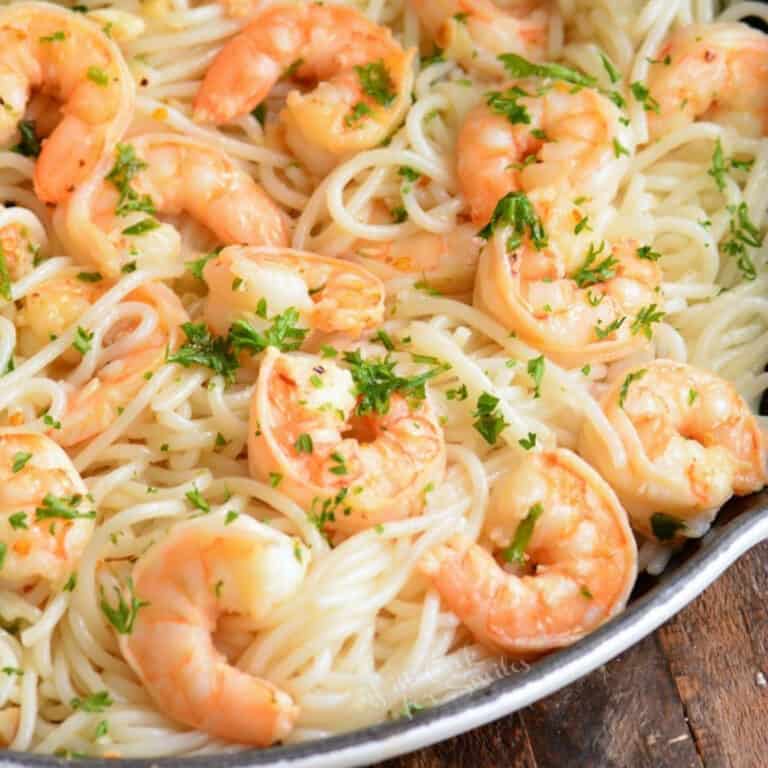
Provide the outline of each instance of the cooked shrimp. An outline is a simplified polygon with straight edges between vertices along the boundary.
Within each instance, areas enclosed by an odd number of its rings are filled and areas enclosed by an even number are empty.
[[[507,84],[504,90],[489,94],[487,101],[470,112],[460,132],[457,147],[457,169],[460,185],[476,224],[484,225],[488,222],[499,200],[512,191],[528,192],[545,187],[570,187],[574,197],[588,197],[595,201],[612,200],[628,164],[627,149],[633,143],[628,129],[620,121],[621,113],[609,99],[591,88],[583,88],[575,92],[571,83],[553,82],[538,96],[541,83],[533,79]],[[514,103],[526,113],[528,122],[523,122],[522,111],[513,123],[503,112]],[[624,155],[616,150],[617,145],[624,148]]]
[[[76,194],[62,212],[63,236],[79,252],[88,253],[101,271],[110,276],[118,276],[122,266],[130,262],[146,267],[178,262],[181,245],[178,232],[168,224],[160,225],[146,211],[174,215],[185,212],[210,229],[219,240],[227,244],[261,244],[281,246],[288,243],[288,218],[252,178],[228,156],[220,150],[204,142],[174,134],[145,134],[118,146],[113,167],[103,182],[84,195]]]
[[[299,80],[318,82],[316,89],[308,94],[291,91],[281,117],[287,143],[305,164],[318,173],[327,172],[339,159],[379,144],[397,127],[409,106],[413,80],[412,66],[414,51],[404,52],[388,29],[368,20],[356,9],[319,3],[273,6],[258,14],[246,28],[225,45],[207,72],[194,103],[195,120],[220,124],[251,111],[262,102],[280,78],[288,73]]]
[[[647,84],[650,96],[658,105],[658,113],[650,109],[648,116],[651,139],[656,139],[699,119],[735,124],[740,131],[752,135],[768,135],[768,35],[740,23],[715,23],[683,27],[672,33],[659,50],[650,68]]]
[[[562,365],[570,367],[615,360],[648,343],[653,334],[653,325],[665,316],[659,308],[660,298],[661,270],[657,263],[640,257],[645,253],[635,242],[625,241],[613,246],[590,244],[587,254],[551,243],[539,250],[527,239],[518,247],[509,251],[506,237],[494,237],[482,252],[475,287],[475,304],[487,310],[522,340],[534,346]]]
[[[602,408],[623,443],[625,456],[614,455],[607,446],[604,435],[590,422],[585,423],[580,437],[579,450],[613,486],[630,515],[633,527],[646,536],[666,540],[703,535],[721,507],[733,494],[744,495],[760,490],[767,482],[765,438],[753,414],[731,384],[710,373],[687,365],[666,360],[657,360],[641,368],[635,368],[616,379],[602,398]]]
[[[119,636],[121,651],[159,708],[171,718],[213,736],[236,743],[265,747],[284,738],[291,730],[299,711],[287,694],[266,681],[235,668],[214,646],[212,635],[221,616],[235,614],[258,620],[268,615],[274,606],[294,593],[302,583],[310,552],[297,540],[243,516],[227,525],[220,519],[197,520],[176,525],[161,541],[153,545],[135,564],[133,574],[136,596],[144,603],[138,611],[132,633]]]
[[[472,289],[478,262],[481,241],[477,236],[476,228],[468,224],[460,224],[446,234],[442,234],[420,231],[389,242],[359,241],[354,244],[350,257],[386,280],[407,276],[424,280],[432,287],[444,293],[461,293]]]
[[[501,76],[505,72],[497,57],[503,53],[516,53],[533,60],[540,60],[545,56],[549,42],[549,31],[558,15],[556,4],[548,0],[523,0],[519,2],[495,2],[491,0],[409,0],[436,45],[443,49],[446,56],[457,60],[469,69],[480,69],[486,73]]]
[[[332,360],[302,354],[284,355],[270,347],[262,363],[251,407],[249,430],[249,464],[252,475],[266,480],[280,478],[278,488],[305,508],[324,527],[347,533],[416,514],[424,502],[424,488],[431,482],[439,482],[445,466],[445,439],[428,398],[417,403],[398,391],[392,394],[385,412],[373,410],[361,413],[351,372]]]
[[[176,349],[180,340],[179,326],[189,319],[177,295],[163,283],[147,283],[126,296],[116,309],[121,315],[105,333],[96,374],[82,385],[68,383],[67,409],[60,419],[61,426],[52,429],[49,434],[60,446],[69,447],[100,433],[114,421],[128,402],[139,392],[153,372],[164,362],[168,349]],[[78,324],[81,317],[110,285],[106,281],[90,282],[78,277],[77,269],[73,269],[36,287],[26,298],[20,319],[30,334],[24,338],[24,344],[36,349]],[[81,352],[71,348],[63,356],[64,362],[75,363],[81,359]],[[130,339],[138,324],[143,326],[135,340]]]
[[[41,579],[59,586],[73,571],[93,531],[95,512],[86,497],[87,488],[65,452],[49,438],[38,433],[0,429],[0,549],[3,553],[0,563],[0,583],[22,589]]]
[[[132,117],[134,100],[134,81],[119,50],[98,26],[77,13],[46,3],[22,2],[6,6],[0,13],[0,99],[4,108],[0,113],[0,144],[16,143],[17,125],[24,115],[32,91],[40,91],[62,102],[62,119],[44,142],[35,169],[35,192],[43,202],[54,203],[62,201],[96,166],[113,149]]]
[[[481,546],[459,536],[427,554],[421,568],[428,575],[447,607],[455,613],[481,643],[517,657],[528,658],[574,643],[623,610],[637,576],[637,550],[626,514],[612,490],[593,469],[571,452],[560,448],[551,452],[532,454],[503,476],[494,488],[485,525],[486,540]]]
[[[362,268],[348,262],[290,249],[233,247],[226,249],[206,264],[203,275],[209,289],[205,307],[205,319],[210,328],[219,335],[226,335],[235,320],[244,319],[260,330],[268,325],[267,314],[271,317],[292,308],[300,314],[303,326],[328,333],[341,332],[357,336],[364,330],[380,324],[383,320],[385,291],[379,279]],[[263,311],[258,308],[266,303]]]

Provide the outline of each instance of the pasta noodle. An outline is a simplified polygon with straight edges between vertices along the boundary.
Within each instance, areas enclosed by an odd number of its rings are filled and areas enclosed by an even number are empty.
[[[419,16],[407,0],[335,0],[390,28],[404,47],[420,46],[424,56],[418,66],[410,109],[387,142],[344,158],[326,175],[316,177],[293,154],[274,125],[291,85],[281,80],[265,100],[267,119],[249,113],[217,128],[193,120],[193,101],[216,54],[248,21],[236,4],[206,0],[91,0],[86,14],[108,29],[136,83],[135,111],[123,141],[147,132],[177,133],[207,143],[229,156],[290,218],[291,248],[360,262],[382,277],[387,290],[386,313],[377,337],[367,333],[358,347],[367,356],[383,355],[382,336],[399,342],[390,353],[402,377],[417,376],[436,361],[442,367],[429,382],[429,396],[447,444],[445,479],[424,489],[425,504],[420,513],[334,539],[279,484],[252,477],[248,468],[249,415],[256,385],[256,367],[244,365],[234,381],[221,371],[164,360],[122,401],[108,424],[65,446],[97,512],[96,526],[66,584],[41,581],[20,589],[0,580],[0,748],[69,755],[145,757],[218,753],[244,747],[177,722],[158,707],[129,664],[108,615],[129,583],[134,562],[179,524],[200,514],[223,525],[232,518],[252,518],[303,543],[312,557],[300,589],[261,617],[225,616],[216,629],[217,647],[241,670],[271,682],[298,704],[298,719],[285,740],[296,743],[406,715],[509,673],[510,665],[482,645],[446,604],[419,566],[424,555],[459,532],[472,541],[480,540],[492,488],[508,467],[527,454],[524,443],[534,435],[539,449],[576,448],[585,421],[602,436],[616,462],[626,461],[625,446],[599,402],[611,379],[660,357],[693,364],[731,381],[755,412],[768,382],[768,272],[765,246],[750,247],[751,278],[723,248],[740,208],[760,234],[768,223],[768,139],[723,123],[698,120],[650,141],[649,112],[627,94],[627,159],[601,189],[619,188],[613,197],[584,204],[590,231],[568,237],[569,247],[628,239],[660,252],[662,318],[653,329],[653,342],[618,360],[571,368],[546,356],[536,374],[540,352],[472,302],[468,286],[449,272],[431,282],[429,266],[403,271],[365,255],[401,242],[415,260],[423,232],[445,237],[467,223],[468,209],[455,163],[460,126],[491,87],[486,74],[463,66],[448,54],[429,58],[429,37]],[[41,203],[34,191],[35,159],[10,150],[0,152],[0,234],[15,227],[22,231],[35,260],[24,274],[11,273],[0,317],[0,419],[9,429],[51,433],[67,417],[70,398],[111,365],[118,367],[162,336],[162,352],[175,346],[161,306],[136,293],[154,283],[169,285],[193,324],[204,322],[206,284],[189,270],[220,244],[201,220],[178,210],[160,214],[158,258],[150,263],[121,263],[114,282],[80,282],[95,291],[91,302],[49,337],[40,338],[30,302],[50,282],[93,273],[93,201],[114,158],[58,208]],[[739,2],[721,12],[713,0],[562,0],[547,32],[543,60],[561,62],[612,88],[601,54],[607,55],[626,83],[647,82],[655,53],[675,27],[768,16],[768,5]],[[494,447],[472,426],[483,394],[496,398],[505,427]],[[642,544],[640,564],[658,572],[672,551],[663,541]],[[716,145],[731,164],[716,187],[711,169]],[[348,349],[341,332],[322,335],[322,343]],[[692,521],[690,536],[706,533],[708,522]],[[47,106],[30,105],[40,125]],[[87,342],[73,358],[84,330]]]

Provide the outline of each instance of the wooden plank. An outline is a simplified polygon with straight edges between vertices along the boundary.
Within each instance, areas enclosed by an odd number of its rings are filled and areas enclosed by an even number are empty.
[[[645,766],[656,768],[701,768],[702,764],[698,756],[665,657],[653,635],[630,649],[605,667],[557,694],[525,710],[522,715],[539,768],[553,768],[557,766],[593,766],[603,768],[638,768]]]
[[[386,762],[379,768],[501,768],[538,768],[524,727],[518,713],[459,737],[449,740],[429,749]]]
[[[768,545],[762,545],[739,562],[699,599],[660,630],[659,639],[667,657],[700,754],[707,768],[751,768],[768,765],[768,612],[766,608],[768,597]]]

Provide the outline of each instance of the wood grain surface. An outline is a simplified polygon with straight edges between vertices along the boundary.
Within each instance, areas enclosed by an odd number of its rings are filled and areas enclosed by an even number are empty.
[[[430,748],[383,764],[385,768],[768,768],[768,542],[745,556],[689,607],[641,643],[574,685],[527,709],[485,727]]]

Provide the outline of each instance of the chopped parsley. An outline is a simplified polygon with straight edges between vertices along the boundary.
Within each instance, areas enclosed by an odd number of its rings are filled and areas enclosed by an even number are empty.
[[[534,384],[534,398],[537,399],[541,396],[540,390],[545,370],[545,360],[543,354],[541,356],[528,360],[527,367],[527,372],[532,379]]]
[[[688,403],[689,405],[693,405],[693,404],[698,397],[698,391],[694,389],[690,388],[688,394]]]
[[[645,245],[637,248],[636,253],[637,258],[644,260],[657,261],[661,258],[662,254],[656,251],[654,251],[650,245]]]
[[[606,256],[602,261],[596,263],[597,257],[604,251],[605,245],[604,240],[597,249],[595,248],[594,243],[590,244],[589,249],[584,262],[574,274],[573,277],[579,288],[584,288],[607,281],[615,277],[615,267],[619,262],[610,255]]]
[[[13,455],[12,470],[13,474],[20,472],[34,455],[30,452],[18,451]]]
[[[34,121],[22,120],[17,124],[20,138],[18,143],[10,150],[25,157],[38,157],[41,151],[41,143],[36,133],[36,124]]]
[[[589,226],[589,216],[584,216],[577,222],[574,228],[574,234],[579,234],[586,229],[591,231],[591,228]]]
[[[406,180],[406,181],[413,182],[417,181],[421,177],[421,173],[412,168],[408,166],[401,166],[398,170],[398,175]]]
[[[150,195],[140,195],[131,187],[131,181],[143,170],[147,167],[146,163],[136,156],[134,147],[129,144],[122,143],[117,145],[116,152],[116,162],[106,177],[117,189],[119,193],[119,199],[116,209],[116,215],[124,216],[133,211],[137,211],[154,214],[155,208]]]
[[[619,406],[623,409],[626,399],[628,395],[630,386],[635,382],[640,380],[647,373],[647,369],[641,369],[630,373],[626,376],[620,388],[619,397]]]
[[[160,226],[160,222],[153,218],[146,218],[122,230],[122,234],[132,236],[139,236],[156,229]]]
[[[615,158],[619,158],[623,155],[629,156],[629,152],[627,148],[623,145],[614,137],[612,142],[614,151]]]
[[[7,553],[7,546],[4,542],[0,542],[0,569],[2,569],[4,565],[5,560]],[[5,672],[6,667],[2,670]]]
[[[267,113],[267,107],[265,102],[263,102],[258,105],[251,111],[251,115],[257,120],[262,127],[265,125]]]
[[[89,80],[102,87],[107,87],[109,80],[109,75],[102,69],[95,66],[89,66],[86,73]]]
[[[655,98],[651,96],[649,89],[643,83],[636,81],[631,84],[630,87],[632,94],[637,101],[642,104],[645,111],[652,111],[656,113],[660,113],[660,107],[658,102]]]
[[[42,43],[47,43],[63,41],[66,39],[66,33],[62,30],[58,30],[49,35],[39,37],[39,41]]]
[[[384,107],[388,106],[395,100],[394,83],[383,61],[379,60],[362,66],[355,66],[355,70],[358,75],[362,90],[371,98]]]
[[[48,492],[44,498],[41,506],[35,509],[35,517],[37,521],[45,519],[63,519],[67,520],[86,519],[93,519],[97,516],[95,510],[85,512],[81,512],[75,508],[82,499],[82,497],[75,496],[71,497],[58,497]]]
[[[282,482],[283,476],[281,473],[270,472],[269,475],[270,484],[272,488],[277,488],[280,484]]]
[[[598,322],[594,329],[596,337],[600,340],[604,340],[613,333],[621,328],[627,317],[615,318],[611,323],[604,327]]]
[[[476,418],[472,425],[480,434],[488,444],[495,445],[500,435],[509,424],[505,420],[499,408],[500,399],[486,392],[483,392],[478,399],[476,409],[472,415]]]
[[[76,573],[71,573],[67,581],[62,588],[65,592],[73,592],[76,586],[77,582],[77,577]]]
[[[352,108],[348,115],[344,119],[345,124],[349,127],[353,126],[363,118],[372,114],[371,108],[364,102],[357,102]]]
[[[230,382],[234,380],[234,374],[239,365],[237,358],[234,353],[229,338],[212,336],[204,323],[196,324],[187,321],[181,327],[187,337],[187,341],[176,352],[167,355],[167,362],[177,363],[185,367],[190,367],[194,365],[201,365],[209,368]]]
[[[517,86],[513,86],[502,92],[498,91],[488,92],[486,101],[487,105],[493,113],[506,117],[509,122],[513,124],[531,124],[531,117],[526,106],[518,102],[518,98],[527,96],[526,92]]]
[[[135,597],[133,580],[129,577],[127,581],[127,585],[130,602],[126,602],[122,591],[118,586],[113,587],[118,599],[116,606],[111,605],[107,600],[103,587],[101,589],[100,609],[108,620],[119,634],[127,635],[132,633],[134,624],[140,609],[150,604]]]
[[[656,513],[651,516],[650,522],[653,535],[660,541],[668,541],[674,539],[678,532],[685,529],[687,527],[684,521],[664,513]]]
[[[468,390],[466,385],[462,384],[460,387],[456,388],[448,389],[445,394],[447,400],[463,401],[468,398]]]
[[[544,511],[543,507],[541,503],[536,503],[530,507],[526,516],[517,526],[512,542],[502,553],[503,559],[508,563],[515,563],[519,565],[524,565],[526,561],[526,550],[531,540],[536,522],[540,518]]]
[[[185,497],[193,507],[206,514],[210,512],[210,506],[196,486],[193,486],[193,488],[185,493]]]
[[[82,698],[74,698],[70,700],[70,706],[74,709],[89,713],[99,713],[104,711],[114,703],[110,695],[107,691],[101,691]]]
[[[718,188],[721,192],[725,192],[726,184],[727,168],[720,137],[716,141],[710,168],[707,172],[714,180]]]
[[[309,454],[313,453],[314,447],[312,437],[307,433],[301,433],[295,441],[294,447],[297,453],[304,453]]]
[[[388,333],[382,329],[380,329],[375,333],[371,340],[382,344],[387,351],[393,351],[395,347],[394,343]]]
[[[10,274],[8,268],[4,250],[0,243],[0,296],[8,301],[12,301],[12,294]]]
[[[309,331],[296,326],[300,318],[299,313],[293,308],[288,308],[282,313],[271,318],[272,326],[263,332],[258,331],[246,321],[242,320],[235,321],[231,327],[229,339],[235,351],[247,350],[253,354],[258,354],[271,345],[283,352],[295,351],[300,348]]]
[[[591,87],[596,85],[596,79],[564,65],[555,63],[546,63],[540,64],[534,63],[514,53],[505,53],[498,57],[512,78],[542,77],[548,79],[565,81],[583,87]]]
[[[84,355],[91,349],[94,336],[94,332],[87,330],[80,326],[78,326],[76,330],[74,340],[72,344],[74,349]]]
[[[604,68],[607,73],[611,83],[614,84],[618,83],[621,79],[621,75],[606,54],[600,51],[600,58]]]
[[[370,413],[386,414],[389,410],[390,398],[396,392],[416,401],[424,400],[426,396],[425,383],[446,369],[442,366],[433,368],[423,373],[410,377],[401,377],[395,371],[396,362],[391,359],[389,354],[384,358],[373,358],[363,359],[359,350],[344,353],[344,360],[349,365],[358,400],[355,412],[360,416]]]
[[[537,433],[529,432],[526,438],[523,438],[518,441],[521,446],[526,450],[532,450],[536,446],[537,440]]]
[[[722,252],[737,259],[737,265],[746,280],[755,280],[757,275],[755,265],[747,248],[758,248],[762,246],[765,235],[760,233],[759,228],[749,219],[749,213],[746,203],[742,202],[737,207],[729,206],[732,216],[729,226],[729,237],[720,245]]]
[[[650,340],[653,334],[652,325],[661,321],[665,316],[665,312],[658,310],[656,303],[646,307],[642,307],[638,313],[631,326],[631,331],[634,336],[641,332]]]
[[[229,510],[226,514],[225,519],[225,525],[229,525],[233,522],[239,517],[239,513],[233,510]]]
[[[489,222],[477,233],[482,239],[489,240],[499,225],[512,227],[514,235],[507,244],[508,249],[512,250],[520,245],[521,239],[527,231],[535,247],[539,250],[547,245],[547,238],[541,220],[535,210],[534,206],[526,195],[520,192],[511,192],[499,200]]]
[[[88,283],[94,283],[99,282],[104,278],[100,272],[79,272],[76,277],[80,281]]]
[[[202,256],[202,257],[196,260],[192,260],[185,263],[185,265],[192,275],[201,281],[204,280],[203,271],[207,263],[214,258],[221,252],[222,248],[217,248],[211,252]]]
[[[28,530],[29,528],[27,520],[27,514],[22,511],[12,514],[8,518],[11,528],[15,530]]]

